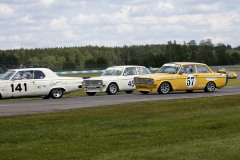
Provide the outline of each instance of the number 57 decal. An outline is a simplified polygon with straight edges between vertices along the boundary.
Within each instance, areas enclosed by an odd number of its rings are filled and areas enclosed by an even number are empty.
[[[21,92],[23,90],[24,87],[24,91],[27,91],[27,85],[25,82],[23,85],[23,89],[21,84],[20,82],[15,88],[14,84],[11,84],[12,92],[17,91]]]
[[[196,83],[196,79],[193,75],[189,75],[186,79],[186,85],[189,89],[190,88],[194,87]]]

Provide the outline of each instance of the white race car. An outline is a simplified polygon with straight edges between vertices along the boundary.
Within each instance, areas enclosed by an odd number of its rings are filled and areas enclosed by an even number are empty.
[[[99,77],[92,78],[83,80],[83,86],[85,91],[88,95],[92,96],[96,94],[96,92],[106,92],[109,94],[115,94],[119,91],[124,91],[127,93],[132,93],[136,88],[134,82],[134,77],[138,76],[139,75],[149,75],[151,74],[149,70],[146,67],[142,66],[114,66],[106,69],[104,73]]]
[[[0,99],[4,98],[27,97],[41,96],[46,99],[50,98],[51,96],[54,100],[55,99],[61,98],[64,92],[71,92],[79,90],[82,88],[82,83],[83,79],[78,77],[77,78],[71,77],[60,77],[55,73],[49,69],[45,68],[26,68],[24,69],[12,69],[7,71],[0,79]]]

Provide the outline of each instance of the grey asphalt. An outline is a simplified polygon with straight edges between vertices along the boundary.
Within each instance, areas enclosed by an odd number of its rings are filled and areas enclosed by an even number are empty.
[[[152,93],[145,95],[138,92],[131,94],[120,93],[115,95],[107,95],[85,96],[71,97],[59,99],[47,99],[49,100],[43,99],[27,100],[5,101],[0,101],[0,116],[9,115],[29,114],[42,113],[54,112],[64,110],[92,107],[101,106],[122,104],[147,101],[160,100],[170,100],[188,98],[192,98],[207,97],[214,96],[235,95],[240,94],[240,86],[228,86],[221,89],[217,89],[211,93],[207,93],[203,91],[194,91],[193,93],[189,93],[182,91],[176,92],[172,92],[169,94],[164,95],[156,93]]]

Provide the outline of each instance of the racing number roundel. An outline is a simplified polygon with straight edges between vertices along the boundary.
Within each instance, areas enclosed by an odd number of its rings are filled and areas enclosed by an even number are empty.
[[[186,79],[186,86],[189,88],[191,88],[195,86],[196,82],[196,78],[192,75],[188,75]]]

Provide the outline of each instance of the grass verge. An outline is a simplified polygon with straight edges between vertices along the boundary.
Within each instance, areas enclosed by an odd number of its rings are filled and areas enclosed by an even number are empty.
[[[231,160],[240,159],[240,133],[240,105],[239,103],[240,95],[232,96],[177,100],[167,101],[157,101],[136,103],[120,105],[80,109],[60,112],[47,114],[42,114],[0,117],[0,160],[24,159],[25,160],[60,159],[97,160],[95,159],[108,160],[116,159],[121,160],[135,159],[142,160],[181,159],[208,160],[206,159],[217,160],[226,159]]]

